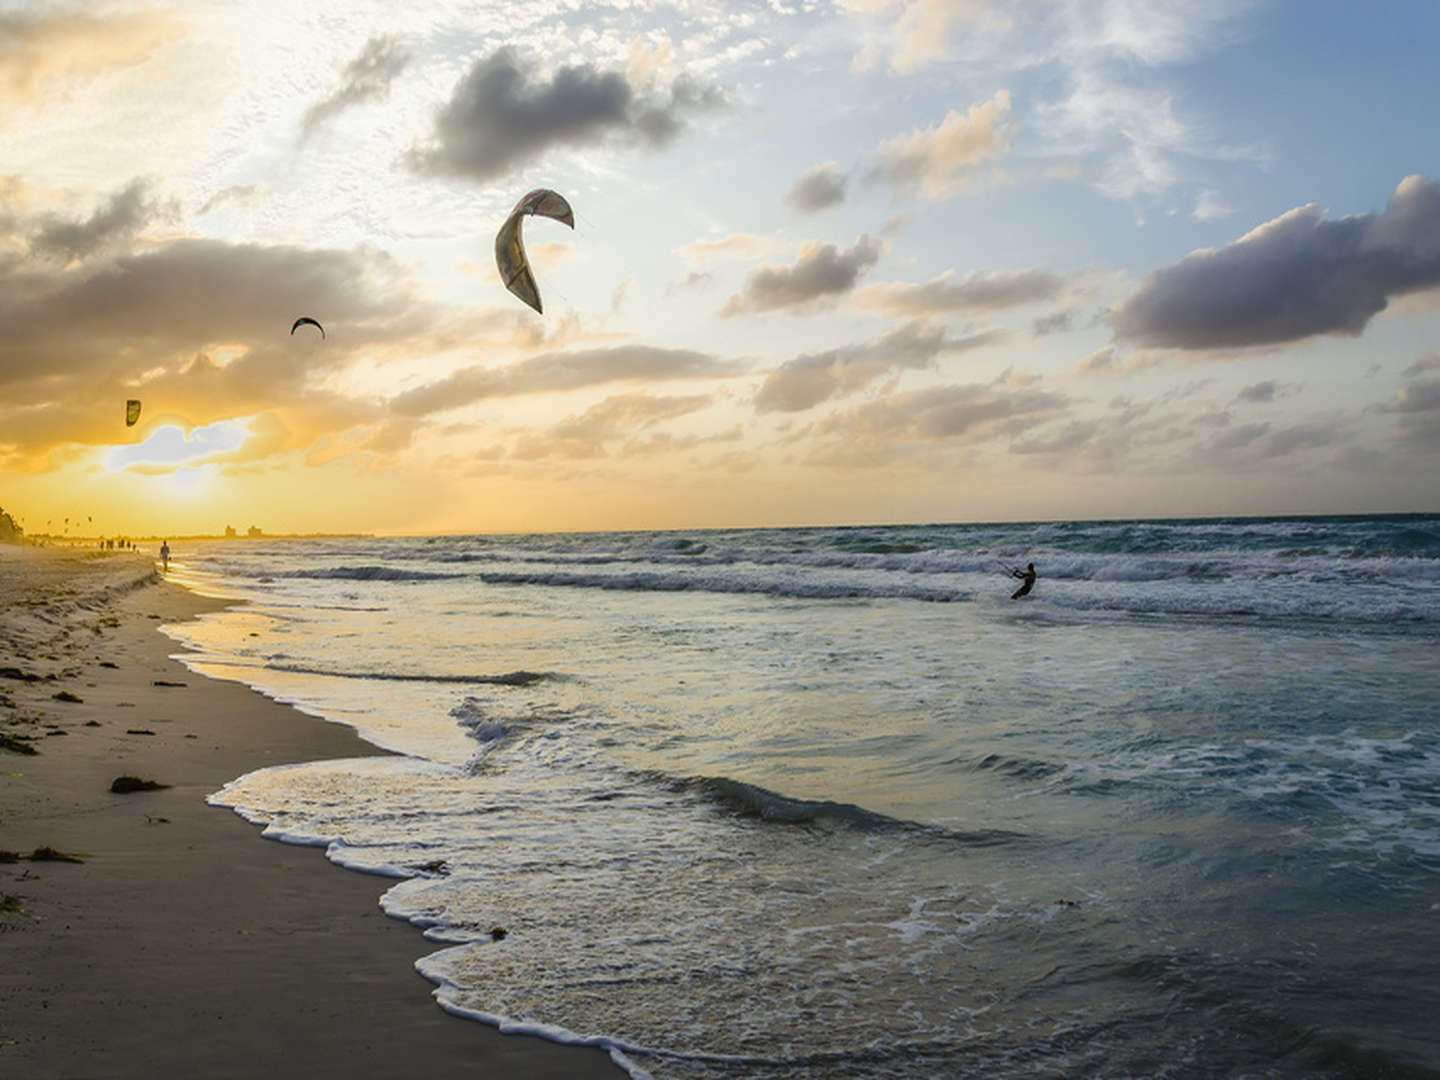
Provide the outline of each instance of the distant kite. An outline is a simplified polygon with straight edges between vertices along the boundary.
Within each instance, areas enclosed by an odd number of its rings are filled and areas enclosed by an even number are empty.
[[[505,287],[539,313],[543,313],[541,299],[522,243],[521,226],[523,217],[528,214],[550,217],[574,229],[574,217],[570,206],[564,197],[551,189],[535,189],[521,198],[496,235],[495,248],[497,268]]]
[[[128,399],[126,403],[126,427],[133,426],[139,419],[141,412],[141,401],[136,399]]]
[[[312,317],[302,316],[295,321],[290,332],[292,336],[296,330],[302,325],[313,325],[319,329],[324,340],[325,336],[325,331],[319,322]]]

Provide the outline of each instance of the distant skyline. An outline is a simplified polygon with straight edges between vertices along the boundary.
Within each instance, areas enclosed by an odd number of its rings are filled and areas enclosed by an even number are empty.
[[[1423,0],[1367,8],[1349,3],[847,0],[837,2],[556,4],[535,2],[57,4],[0,3],[0,503],[34,533],[69,516],[99,535],[203,534],[221,531],[414,533],[1425,511],[1440,510],[1440,150],[1432,135],[1440,6]],[[498,282],[493,235],[520,194],[544,185],[569,197],[577,228],[531,218],[524,227],[546,313],[535,315]],[[302,314],[323,322],[327,337],[290,327]],[[125,427],[126,398],[144,402],[139,423]]]

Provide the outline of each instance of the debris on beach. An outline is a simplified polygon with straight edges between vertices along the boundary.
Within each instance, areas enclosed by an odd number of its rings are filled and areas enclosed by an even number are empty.
[[[508,931],[504,928],[497,925],[491,928],[490,934],[493,941],[499,941],[504,939],[508,935]]]
[[[83,703],[83,699],[69,691],[63,690],[51,695],[54,700],[73,703]]]
[[[446,859],[438,858],[416,866],[416,869],[422,872],[442,875],[448,873],[448,865]]]
[[[129,775],[124,775],[114,779],[109,790],[113,793],[119,793],[123,794],[141,791],[152,791],[170,787],[170,785]]]
[[[185,687],[187,683],[180,681],[154,680],[152,685],[162,687]]]
[[[79,854],[63,852],[48,846],[36,848],[28,858],[33,862],[60,862],[83,863],[85,856]]]
[[[136,735],[153,736],[156,734],[153,730],[147,729],[127,729],[125,734]]]
[[[40,752],[26,740],[25,736],[14,736],[0,733],[0,749],[23,755],[38,755]]]
[[[31,854],[27,856],[14,851],[0,850],[0,863],[13,863],[24,860],[35,862],[63,862],[82,863],[87,856],[77,853],[71,853],[63,852],[48,846],[36,847]]]
[[[116,663],[109,661],[100,661],[98,666],[111,669],[118,669],[118,665]]]
[[[8,666],[4,667],[0,667],[0,677],[21,681],[32,682],[41,681],[47,677],[30,672],[27,672],[13,666]]]

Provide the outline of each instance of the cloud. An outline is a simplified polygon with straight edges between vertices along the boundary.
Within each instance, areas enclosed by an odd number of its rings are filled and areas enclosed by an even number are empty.
[[[1118,370],[1116,349],[1112,346],[1105,346],[1083,358],[1076,370],[1076,374],[1083,377],[1088,376],[1113,374]]]
[[[1103,3],[1017,3],[1000,0],[841,0],[841,6],[879,34],[869,32],[853,66],[864,71],[883,61],[902,75],[942,61],[977,78],[994,71],[1023,71],[1026,75],[1027,130],[1034,130],[1045,153],[1057,161],[1048,174],[1087,177],[1105,193],[1118,198],[1159,197],[1186,180],[1187,164],[1198,159],[1226,161],[1261,156],[1254,151],[1225,145],[1207,133],[1222,126],[1209,118],[1191,119],[1177,106],[1191,99],[1176,93],[1170,85],[1170,73],[1244,34],[1244,16],[1258,5],[1252,0],[1216,0],[1206,4],[1109,0]],[[1225,209],[1217,197],[1201,194],[1195,206],[1200,219]]]
[[[841,7],[858,14],[888,16],[897,12],[889,29],[889,40],[880,46],[872,46],[863,51],[856,65],[862,70],[870,66],[879,51],[889,52],[889,65],[896,73],[909,74],[943,58],[954,28],[961,23],[974,23],[985,19],[998,20],[1004,17],[986,0],[841,0]]]
[[[164,16],[148,12],[103,16],[74,11],[39,14],[20,12],[0,12],[0,100],[22,103],[43,101],[68,83],[90,81],[106,71],[140,65],[176,35],[177,25]]]
[[[1381,405],[1382,411],[1396,413],[1417,413],[1440,412],[1440,379],[1418,380],[1403,387],[1387,402]]]
[[[404,342],[424,347],[435,328],[438,313],[416,302],[396,263],[374,251],[305,250],[286,246],[236,245],[194,238],[161,244],[139,253],[92,260],[69,270],[32,262],[0,274],[0,385],[0,444],[35,457],[66,444],[91,445],[115,441],[123,400],[135,396],[145,401],[145,422],[163,416],[175,416],[192,425],[283,409],[292,419],[294,441],[375,416],[378,406],[323,387],[322,380],[352,362],[358,349]],[[316,311],[339,332],[323,345],[301,343],[287,335],[299,311]]]
[[[769,239],[752,234],[733,233],[717,240],[696,240],[677,250],[689,263],[704,263],[716,258],[753,258],[764,254],[771,249],[772,243]]]
[[[1208,444],[1208,449],[1213,452],[1224,453],[1242,449],[1249,446],[1270,431],[1271,424],[1265,423],[1251,423],[1231,427],[1217,434]]]
[[[1432,352],[1421,357],[1405,368],[1402,374],[1406,377],[1413,377],[1429,370],[1440,369],[1440,352]]]
[[[1222,249],[1196,251],[1172,266],[1150,274],[1138,289],[1109,311],[1117,339],[1141,345],[1197,350],[1291,343],[1322,334],[1359,335],[1391,298],[1440,286],[1440,183],[1417,175],[1400,182],[1384,212],[1330,220],[1316,204],[1299,207],[1257,228]]]
[[[1229,216],[1234,213],[1234,208],[1224,203],[1218,192],[1208,189],[1200,192],[1192,215],[1196,221],[1207,222]]]
[[[623,305],[630,289],[636,283],[635,275],[630,275],[619,282],[612,293],[610,308],[611,313],[618,313]]]
[[[1039,434],[1015,442],[1011,447],[1011,452],[1022,455],[1069,455],[1086,448],[1105,428],[1107,422],[1099,417],[1091,419],[1072,421],[1056,431]]]
[[[151,197],[149,180],[138,178],[109,198],[107,202],[84,221],[69,221],[54,215],[47,215],[39,220],[29,238],[30,254],[44,258],[56,258],[63,262],[85,258],[104,248],[129,239],[153,220],[175,216],[177,212],[173,202],[164,202]]]
[[[691,350],[667,349],[641,345],[623,346],[542,354],[505,368],[467,367],[443,379],[399,394],[389,402],[390,411],[400,415],[419,416],[462,407],[481,400],[579,388],[627,381],[733,377],[745,371],[741,364]]]
[[[790,267],[766,267],[749,273],[740,293],[731,297],[720,311],[722,317],[784,309],[809,310],[817,303],[851,291],[861,276],[878,262],[881,252],[880,244],[863,234],[852,249],[841,252],[833,245],[810,244],[803,248],[796,263]]]
[[[1161,358],[1153,354],[1138,353],[1127,356],[1122,355],[1113,345],[1103,347],[1089,354],[1080,361],[1075,370],[1074,375],[1081,378],[1096,377],[1120,378],[1128,376],[1161,363]]]
[[[1417,379],[1404,386],[1390,399],[1379,406],[1380,411],[1398,415],[1397,431],[1402,441],[1422,449],[1440,451],[1440,378]]]
[[[1052,18],[1022,28],[1022,32],[1042,34],[1039,51],[1052,70],[1052,82],[1061,90],[1055,98],[1038,104],[1034,117],[1048,144],[1066,155],[1082,156],[1099,189],[1117,199],[1157,198],[1184,181],[1186,163],[1197,159],[1224,160],[1258,156],[1253,152],[1222,145],[1205,132],[1216,125],[1191,122],[1176,110],[1176,96],[1164,83],[1163,69],[1189,63],[1240,33],[1240,19],[1254,4],[1249,0],[1220,0],[1207,4],[1165,3],[1141,4],[1122,1],[1100,5],[1066,5]],[[1225,211],[1217,196],[1200,194],[1194,214],[1201,220]]]
[[[1032,320],[1032,330],[1035,336],[1039,337],[1069,331],[1073,326],[1074,318],[1076,313],[1074,309],[1067,309],[1044,316],[1037,317]]]
[[[325,321],[347,325],[349,340],[367,340],[414,306],[394,261],[373,251],[308,250],[288,246],[234,245],[215,240],[188,238],[69,272],[21,272],[0,282],[0,321],[7,329],[0,341],[0,384],[33,377],[38,369],[67,374],[89,372],[124,354],[152,365],[178,353],[190,353],[217,344],[269,343],[284,336],[297,313],[322,312]]]
[[[405,160],[416,172],[484,181],[501,176],[559,146],[580,147],[615,140],[653,147],[664,146],[683,130],[688,115],[722,104],[724,94],[682,75],[673,81],[667,92],[642,97],[624,74],[584,64],[559,68],[548,80],[513,48],[503,47],[476,62],[456,86],[452,98],[437,112],[433,144],[412,150]]]
[[[939,386],[896,394],[834,414],[819,425],[820,432],[864,439],[890,439],[901,437],[929,440],[973,439],[1003,429],[1012,433],[1045,420],[1067,407],[1069,400],[1061,395],[1038,389],[1006,390],[983,384]]]
[[[937,128],[919,129],[881,144],[874,153],[880,160],[875,175],[887,178],[902,188],[915,189],[928,198],[941,199],[952,195],[974,176],[982,165],[1007,153],[1011,142],[1009,118],[1011,102],[1009,92],[1001,89],[990,100],[973,106],[963,114],[951,109]]]
[[[1276,400],[1278,396],[1283,396],[1289,391],[1293,391],[1295,387],[1282,386],[1273,380],[1266,380],[1244,387],[1237,394],[1234,400],[1255,404],[1267,404]]]
[[[522,438],[517,444],[514,457],[530,460],[546,457],[590,458],[606,456],[606,443],[623,438],[634,440],[636,433],[661,422],[695,412],[710,405],[713,397],[708,394],[664,397],[641,394],[610,396],[578,416],[572,416],[542,433]]]
[[[260,191],[259,185],[251,184],[247,185],[231,185],[219,190],[209,197],[196,211],[196,216],[202,216],[230,202],[246,202],[254,198]]]
[[[799,356],[770,373],[756,395],[755,406],[758,412],[792,412],[804,410],[831,398],[857,390],[897,368],[928,368],[939,354],[966,351],[994,343],[1006,336],[1000,331],[986,331],[958,339],[947,336],[943,328],[915,321],[890,332],[875,342]]]
[[[840,203],[844,200],[847,177],[833,160],[813,167],[805,172],[786,195],[784,201],[795,210],[806,214],[818,212]]]
[[[1260,446],[1260,456],[1267,458],[1276,458],[1288,455],[1298,450],[1329,446],[1343,439],[1343,433],[1334,423],[1322,421],[1311,421],[1273,432]]]
[[[379,36],[370,39],[357,57],[345,67],[343,85],[331,95],[308,108],[302,118],[300,140],[302,144],[342,111],[371,101],[384,100],[388,95],[391,83],[410,63],[412,56],[396,38]]]
[[[958,279],[949,271],[921,285],[902,283],[883,283],[866,288],[857,299],[862,306],[879,309],[894,316],[940,315],[955,313],[988,313],[1029,303],[1053,299],[1061,293],[1067,282],[1063,276],[1049,271],[1032,270],[975,272]]]

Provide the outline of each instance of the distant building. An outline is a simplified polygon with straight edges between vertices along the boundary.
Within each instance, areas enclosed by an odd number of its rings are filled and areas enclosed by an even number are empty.
[[[235,538],[237,535],[237,531],[233,526],[227,525],[225,527],[224,534],[226,538]]]
[[[252,525],[247,529],[247,536],[250,538],[261,538],[264,534],[260,528]]]

